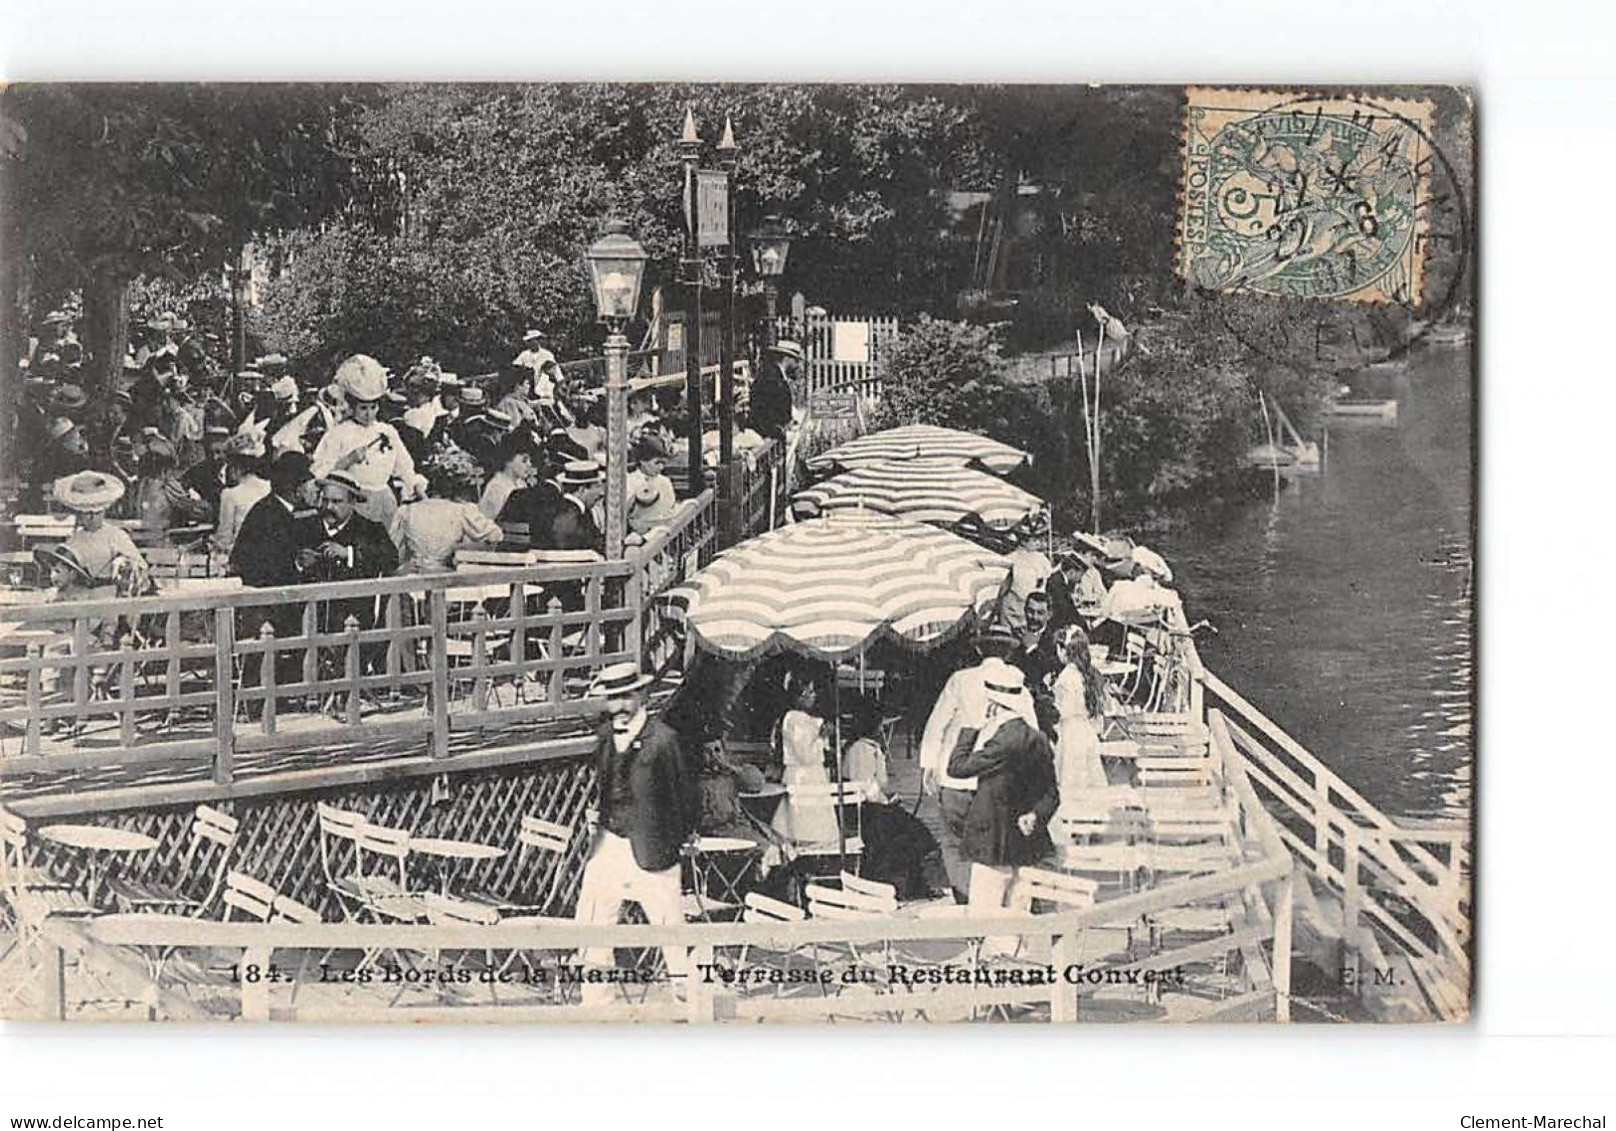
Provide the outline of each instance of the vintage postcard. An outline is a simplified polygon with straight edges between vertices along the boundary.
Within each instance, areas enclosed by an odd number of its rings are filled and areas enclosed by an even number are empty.
[[[49,1020],[398,1021],[1454,1022],[1470,1015],[1472,954],[1475,106],[1454,87],[619,85],[18,85],[0,94],[0,1017]]]

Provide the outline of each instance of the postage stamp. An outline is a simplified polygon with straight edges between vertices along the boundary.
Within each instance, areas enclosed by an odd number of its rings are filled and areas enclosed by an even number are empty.
[[[1257,293],[1289,298],[1313,298],[1420,305],[1424,250],[1425,209],[1432,156],[1430,102],[1362,97],[1308,97],[1272,91],[1187,87],[1177,228],[1176,271],[1183,279],[1210,290]]]

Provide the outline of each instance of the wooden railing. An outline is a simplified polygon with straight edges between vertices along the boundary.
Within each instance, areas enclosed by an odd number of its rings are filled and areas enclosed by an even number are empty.
[[[779,525],[789,504],[789,471],[785,462],[785,444],[771,440],[753,452],[742,464],[740,479],[740,520],[745,534],[752,535],[770,530]]]
[[[1386,980],[1391,957],[1401,955],[1436,1017],[1462,1018],[1468,1009],[1471,968],[1470,861],[1467,830],[1461,827],[1412,827],[1394,822],[1214,674],[1203,669],[1203,687],[1229,714],[1213,709],[1207,713],[1230,761],[1241,763],[1261,802],[1275,815],[1277,832],[1289,850],[1339,903],[1345,980],[1362,987]]]
[[[981,917],[812,919],[799,923],[697,923],[669,926],[573,924],[563,921],[478,927],[341,923],[234,923],[159,916],[108,916],[87,921],[47,920],[35,940],[26,975],[36,990],[10,1015],[69,1019],[79,1015],[81,999],[126,993],[134,1003],[151,1002],[167,1017],[220,1016],[219,1001],[204,1009],[199,995],[224,995],[223,1014],[249,1019],[381,1021],[456,1019],[808,1020],[816,1017],[961,1019],[1000,1007],[1032,1007],[1034,1019],[1073,1023],[1095,1015],[1095,987],[1127,987],[1174,998],[1176,1020],[1223,1021],[1287,1016],[1291,858],[1259,831],[1244,863],[1229,870],[1176,881],[1073,911]],[[387,991],[364,1000],[332,994],[319,969],[333,951],[388,954],[425,969],[449,953],[525,954],[531,964],[559,970],[576,962],[574,951],[605,948],[678,950],[685,961],[682,994],[666,993],[638,1001],[628,997],[597,1007],[571,1002],[501,1003],[492,992],[443,998],[429,992],[406,1003]],[[1221,901],[1242,907],[1229,930],[1197,942],[1141,951],[1124,943],[1165,911]],[[748,949],[789,955],[830,972],[812,993],[748,993],[725,981],[720,971],[758,968],[745,960]],[[177,948],[208,948],[215,969],[237,968],[237,980],[196,985],[177,975],[140,976],[141,957]],[[982,960],[979,945],[989,937],[1020,940],[1018,961]],[[1024,974],[992,981],[991,970],[1019,966]],[[989,974],[961,985],[962,973],[981,969]],[[1025,971],[1048,969],[1054,977],[1034,978]]]
[[[9,608],[11,653],[0,662],[0,779],[108,767],[203,767],[214,782],[229,784],[240,759],[263,751],[424,742],[433,759],[447,757],[455,734],[514,724],[577,720],[602,707],[587,691],[592,675],[605,665],[625,660],[665,664],[670,628],[651,596],[711,559],[714,498],[706,491],[621,561],[495,567],[347,582]]]

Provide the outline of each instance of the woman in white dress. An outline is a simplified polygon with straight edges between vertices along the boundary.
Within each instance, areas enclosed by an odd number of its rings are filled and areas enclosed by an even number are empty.
[[[787,800],[776,810],[775,827],[788,841],[821,844],[835,841],[838,836],[835,811],[824,799],[813,805],[796,805],[789,791],[798,786],[829,787],[830,780],[826,767],[828,740],[825,730],[826,720],[814,712],[818,699],[818,691],[812,679],[805,679],[795,690],[791,700],[792,704],[781,720],[779,731],[780,748],[784,765],[782,780],[788,791]]]
[[[1100,676],[1093,668],[1088,637],[1080,626],[1073,625],[1061,630],[1055,641],[1056,654],[1063,666],[1055,677],[1052,690],[1058,715],[1056,727],[1056,774],[1062,799],[1073,798],[1083,791],[1104,788],[1108,783],[1099,751],[1099,726],[1103,717],[1104,687]]]

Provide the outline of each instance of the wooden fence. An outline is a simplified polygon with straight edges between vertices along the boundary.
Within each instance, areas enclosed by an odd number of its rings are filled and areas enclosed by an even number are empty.
[[[1202,672],[1204,691],[1228,711],[1209,710],[1208,717],[1231,762],[1241,763],[1260,800],[1275,817],[1278,835],[1307,871],[1328,906],[1315,906],[1313,886],[1299,886],[1298,898],[1313,911],[1320,926],[1339,935],[1346,980],[1364,990],[1411,980],[1422,999],[1411,1014],[1461,1020],[1468,1012],[1471,982],[1471,861],[1465,827],[1412,827],[1394,822],[1214,674]]]
[[[12,1015],[70,1019],[90,1015],[86,1001],[120,993],[170,1019],[230,1016],[253,1020],[421,1021],[426,1020],[654,1020],[691,1022],[819,1019],[956,1020],[1013,1016],[1056,1023],[1155,1016],[1200,1021],[1288,1019],[1292,861],[1269,830],[1260,806],[1251,813],[1244,863],[1224,871],[1181,879],[1073,911],[970,917],[959,911],[934,917],[813,918],[797,923],[699,923],[665,926],[506,922],[489,928],[338,923],[231,923],[179,917],[114,915],[86,921],[47,920],[26,973],[34,992]],[[319,971],[332,951],[387,953],[407,967],[432,968],[448,956],[487,955],[489,970],[520,954],[526,967],[563,972],[584,948],[680,951],[690,976],[659,982],[664,988],[597,1005],[495,979],[468,994],[406,993],[383,983],[377,993],[326,992]],[[1191,943],[1153,934],[1150,924],[1172,912],[1212,904],[1237,908],[1229,929]],[[208,947],[216,969],[254,970],[256,975],[199,984],[180,974],[152,976],[142,955]],[[719,973],[763,969],[764,961],[818,974],[751,990]],[[988,938],[1018,940],[1016,959],[984,959],[981,945]]]
[[[663,667],[674,650],[664,612],[650,597],[708,561],[714,549],[713,495],[708,491],[685,503],[676,519],[620,561],[471,568],[456,573],[186,595],[20,607],[10,610],[12,655],[0,658],[0,779],[11,797],[57,786],[73,790],[127,784],[133,775],[190,776],[228,787],[239,777],[284,771],[290,754],[309,765],[309,751],[356,765],[376,758],[487,759],[467,749],[499,729],[520,730],[527,744],[575,733],[602,705],[588,687],[599,668],[625,659]]]
[[[777,319],[777,332],[782,338],[800,334],[805,354],[805,394],[810,400],[819,395],[851,392],[866,400],[879,400],[882,392],[880,366],[899,339],[899,323],[895,316],[834,316],[811,307],[801,323],[795,322],[788,314]]]

